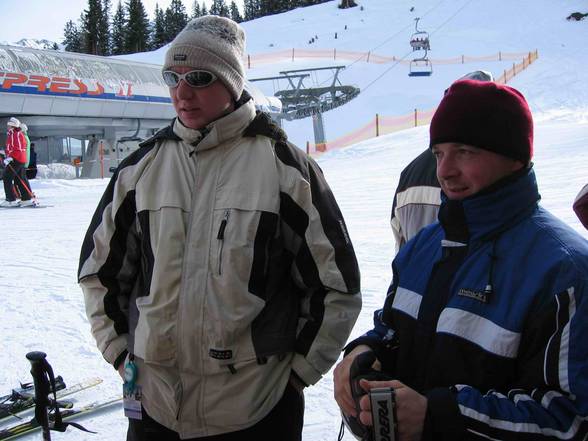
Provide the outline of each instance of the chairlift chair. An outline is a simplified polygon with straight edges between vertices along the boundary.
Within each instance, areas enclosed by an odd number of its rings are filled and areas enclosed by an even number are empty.
[[[425,50],[425,56],[411,60],[409,67],[409,77],[418,77],[431,76],[433,71],[432,63],[427,57],[427,53]]]
[[[429,36],[428,32],[423,31],[419,31],[418,26],[418,22],[420,18],[415,18],[415,33],[412,34],[410,41],[410,45],[414,51],[421,50],[426,50],[426,51],[430,50],[430,43]]]

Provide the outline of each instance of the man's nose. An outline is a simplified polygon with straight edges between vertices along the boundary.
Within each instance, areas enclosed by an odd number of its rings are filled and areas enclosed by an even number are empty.
[[[177,87],[177,89],[176,94],[178,98],[183,100],[188,99],[190,99],[195,95],[194,92],[195,89],[189,86],[185,80],[181,79]]]
[[[455,161],[451,157],[450,155],[445,155],[441,158],[437,160],[437,174],[439,178],[446,178],[454,176],[457,174],[457,169],[455,165]]]

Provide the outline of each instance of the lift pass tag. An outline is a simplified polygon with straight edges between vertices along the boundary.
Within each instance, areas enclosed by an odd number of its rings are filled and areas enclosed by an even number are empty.
[[[137,367],[132,359],[125,364],[124,375],[123,398],[124,415],[128,418],[139,420],[142,420],[141,401],[141,387],[136,384],[137,376],[138,376]]]
[[[131,391],[123,385],[123,399],[124,415],[128,418],[138,420],[142,420],[141,395],[141,390],[140,386],[135,386],[133,391]]]

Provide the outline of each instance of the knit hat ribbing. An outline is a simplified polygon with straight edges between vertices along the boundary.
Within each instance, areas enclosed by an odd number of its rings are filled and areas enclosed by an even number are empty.
[[[434,115],[430,127],[430,147],[436,144],[447,142],[457,142],[481,148],[529,164],[533,154],[533,124],[531,112],[523,95],[514,88],[490,82],[471,80],[461,80],[452,84],[445,94]]]
[[[245,72],[243,61],[245,46],[245,34],[242,28],[235,22],[227,18],[212,15],[208,15],[191,20],[172,42],[166,53],[163,70],[167,70],[173,66],[186,66],[210,71],[216,75],[230,91],[235,100],[239,99],[243,91]]]

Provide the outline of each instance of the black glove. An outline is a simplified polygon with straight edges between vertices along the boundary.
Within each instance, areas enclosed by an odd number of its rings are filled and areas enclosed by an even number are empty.
[[[352,395],[358,416],[360,412],[360,400],[366,393],[360,385],[360,380],[365,379],[369,381],[384,381],[391,380],[391,377],[371,367],[376,360],[376,356],[374,352],[370,350],[359,354],[354,360],[350,368],[350,385]],[[358,440],[365,441],[369,441],[374,440],[371,427],[365,426],[360,422],[359,417],[348,416],[343,413],[343,421],[347,427]]]

